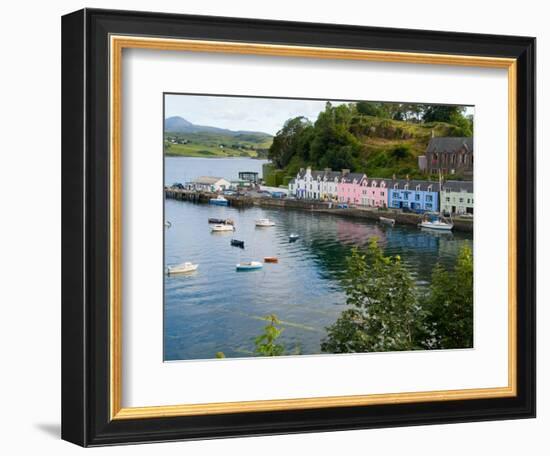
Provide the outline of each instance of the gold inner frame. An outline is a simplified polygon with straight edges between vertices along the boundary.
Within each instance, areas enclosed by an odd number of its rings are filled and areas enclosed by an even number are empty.
[[[517,258],[516,192],[517,170],[516,158],[517,98],[517,63],[516,59],[461,55],[431,54],[264,44],[124,36],[111,35],[110,40],[110,268],[110,408],[111,419],[151,418],[263,411],[270,411],[421,402],[512,397],[517,395],[517,340],[516,336],[517,302],[516,278]],[[132,407],[123,408],[121,403],[122,391],[122,257],[121,253],[122,243],[122,147],[121,142],[122,50],[127,48],[156,50],[261,55],[306,58],[351,60],[479,67],[507,69],[508,79],[508,243],[508,385],[504,387],[381,394],[285,399],[162,406]]]

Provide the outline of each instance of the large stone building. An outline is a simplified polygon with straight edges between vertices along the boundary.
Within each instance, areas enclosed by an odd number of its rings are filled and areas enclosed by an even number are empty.
[[[440,172],[444,175],[459,175],[470,179],[473,175],[474,155],[473,142],[473,138],[469,137],[433,137],[430,141],[427,147],[425,155],[419,157],[418,162],[420,169],[426,173],[437,174]]]

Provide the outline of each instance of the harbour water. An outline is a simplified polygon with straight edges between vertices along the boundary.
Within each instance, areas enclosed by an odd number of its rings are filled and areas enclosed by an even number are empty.
[[[165,200],[165,217],[173,225],[165,230],[165,266],[188,261],[199,264],[197,272],[187,275],[165,276],[164,332],[164,352],[166,361],[214,358],[217,352],[222,351],[228,357],[253,357],[254,341],[266,324],[262,317],[274,313],[283,323],[284,330],[279,341],[284,344],[288,354],[320,354],[320,343],[326,334],[325,328],[333,323],[345,307],[345,296],[341,284],[345,269],[345,260],[354,246],[366,246],[372,237],[377,237],[386,254],[401,256],[421,289],[429,285],[432,269],[438,262],[450,268],[463,244],[472,245],[472,235],[465,233],[435,233],[408,226],[387,227],[375,222],[301,211],[257,208],[238,209],[172,200]],[[213,175],[234,179],[238,171],[261,171],[262,160],[234,159],[167,158],[166,163],[166,183],[183,182],[199,175]],[[234,268],[238,262],[252,260],[262,261],[265,256],[278,256],[279,264],[265,264],[260,271],[238,272]],[[209,217],[234,219],[236,228],[235,233],[210,233]],[[269,218],[277,223],[273,228],[257,228],[253,222],[259,218]],[[245,241],[245,250],[230,245],[231,237]],[[291,232],[301,235],[297,242],[289,243],[288,237]],[[228,168],[227,161],[234,163],[233,168]]]

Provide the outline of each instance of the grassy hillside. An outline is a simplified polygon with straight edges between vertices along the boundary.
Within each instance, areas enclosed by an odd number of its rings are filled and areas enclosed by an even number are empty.
[[[442,122],[422,123],[406,122],[363,115],[359,115],[353,118],[349,130],[360,143],[360,150],[357,162],[356,171],[363,172],[373,177],[391,178],[394,174],[399,178],[409,177],[425,179],[427,176],[418,170],[418,156],[423,155],[432,136],[459,136],[460,134],[456,126]],[[279,184],[286,184],[300,169],[311,164],[298,155],[294,155],[284,170],[273,170],[278,175],[272,179]]]
[[[241,133],[232,135],[213,132],[179,133],[165,132],[164,151],[167,156],[180,156],[203,157],[219,158],[226,157],[244,157],[261,158],[266,156],[272,141],[272,137],[266,134],[260,133]]]
[[[363,169],[368,175],[388,178],[395,174],[399,177],[404,177],[407,173],[411,177],[421,177],[418,168],[418,156],[423,155],[432,136],[457,136],[457,126],[439,122],[435,123],[415,123],[362,116],[359,123],[353,127],[354,133],[362,143],[362,149],[360,160]]]

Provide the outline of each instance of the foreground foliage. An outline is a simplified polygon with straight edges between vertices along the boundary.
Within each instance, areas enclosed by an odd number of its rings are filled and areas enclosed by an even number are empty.
[[[348,260],[347,278],[344,284],[349,309],[344,310],[336,322],[327,329],[327,337],[323,340],[321,348],[324,352],[335,353],[378,352],[441,348],[467,348],[473,345],[473,259],[471,250],[466,247],[462,249],[454,269],[447,272],[440,264],[435,267],[430,291],[424,296],[419,293],[410,274],[399,256],[385,256],[374,238],[364,253],[355,248]]]
[[[264,328],[264,332],[259,336],[255,340],[256,353],[261,356],[279,356],[284,354],[285,349],[283,345],[275,343],[284,329],[277,327],[281,323],[275,314],[271,314],[264,318],[269,322]]]

